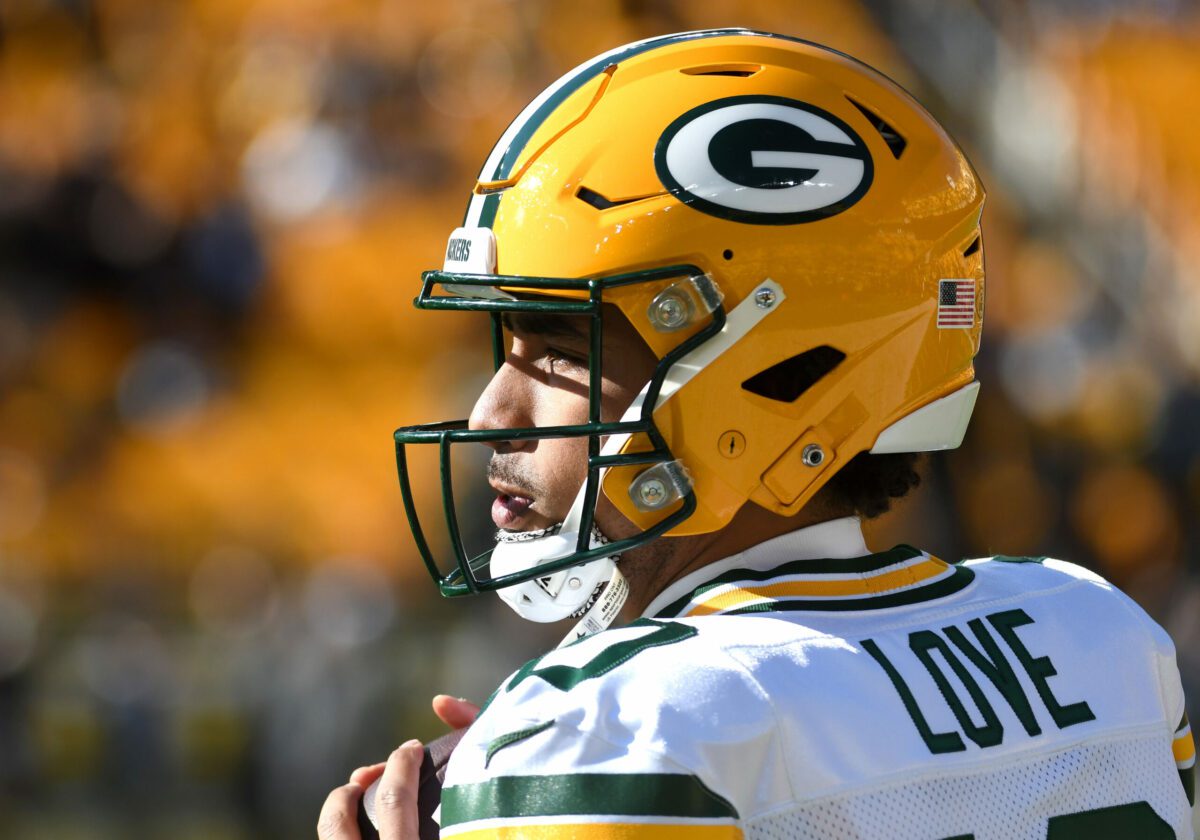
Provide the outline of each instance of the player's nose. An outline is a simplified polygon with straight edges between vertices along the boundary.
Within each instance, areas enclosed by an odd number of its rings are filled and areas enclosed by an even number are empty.
[[[528,389],[522,381],[523,377],[509,364],[504,364],[494,375],[475,403],[468,422],[468,427],[473,430],[494,430],[512,428],[526,428],[534,425],[529,401],[530,397]],[[537,440],[501,440],[484,443],[498,452],[510,452],[533,447]]]

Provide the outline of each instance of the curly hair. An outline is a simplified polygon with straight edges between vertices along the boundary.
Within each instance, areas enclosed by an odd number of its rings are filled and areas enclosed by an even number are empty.
[[[860,517],[870,519],[880,516],[891,508],[892,501],[903,497],[920,484],[921,453],[872,454],[863,451],[852,459],[827,482],[820,492],[824,502],[836,508],[851,510]]]

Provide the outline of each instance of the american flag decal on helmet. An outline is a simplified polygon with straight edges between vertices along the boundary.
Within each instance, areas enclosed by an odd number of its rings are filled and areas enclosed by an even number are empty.
[[[974,327],[976,310],[975,281],[971,279],[939,279],[937,318],[937,328],[966,328]]]

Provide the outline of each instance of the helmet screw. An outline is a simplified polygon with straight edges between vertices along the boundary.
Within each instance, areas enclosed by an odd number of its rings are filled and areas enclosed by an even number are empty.
[[[723,433],[718,440],[718,449],[723,457],[730,459],[734,459],[740,457],[744,452],[746,448],[746,438],[742,432],[735,430],[730,430]]]
[[[804,464],[809,467],[816,467],[822,464],[825,458],[823,450],[818,444],[807,444],[802,451],[801,459]]]
[[[667,489],[664,483],[660,480],[656,478],[651,478],[641,483],[637,489],[638,496],[644,505],[649,508],[655,508],[662,504],[667,495]]]
[[[759,308],[766,309],[772,308],[775,304],[777,299],[777,295],[772,289],[764,287],[755,291],[754,298],[756,304]]]
[[[652,317],[660,329],[671,330],[678,329],[686,324],[689,317],[688,308],[683,300],[673,295],[665,295],[655,302]]]
[[[581,580],[577,577],[573,577],[568,579],[568,587],[573,590],[578,590],[582,584]]]

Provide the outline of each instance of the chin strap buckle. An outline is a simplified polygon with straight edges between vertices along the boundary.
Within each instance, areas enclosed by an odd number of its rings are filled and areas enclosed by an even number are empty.
[[[629,585],[619,569],[615,564],[609,580],[598,584],[587,604],[573,616],[581,616],[580,620],[556,647],[564,647],[574,642],[600,632],[609,627],[618,616],[630,593]]]

